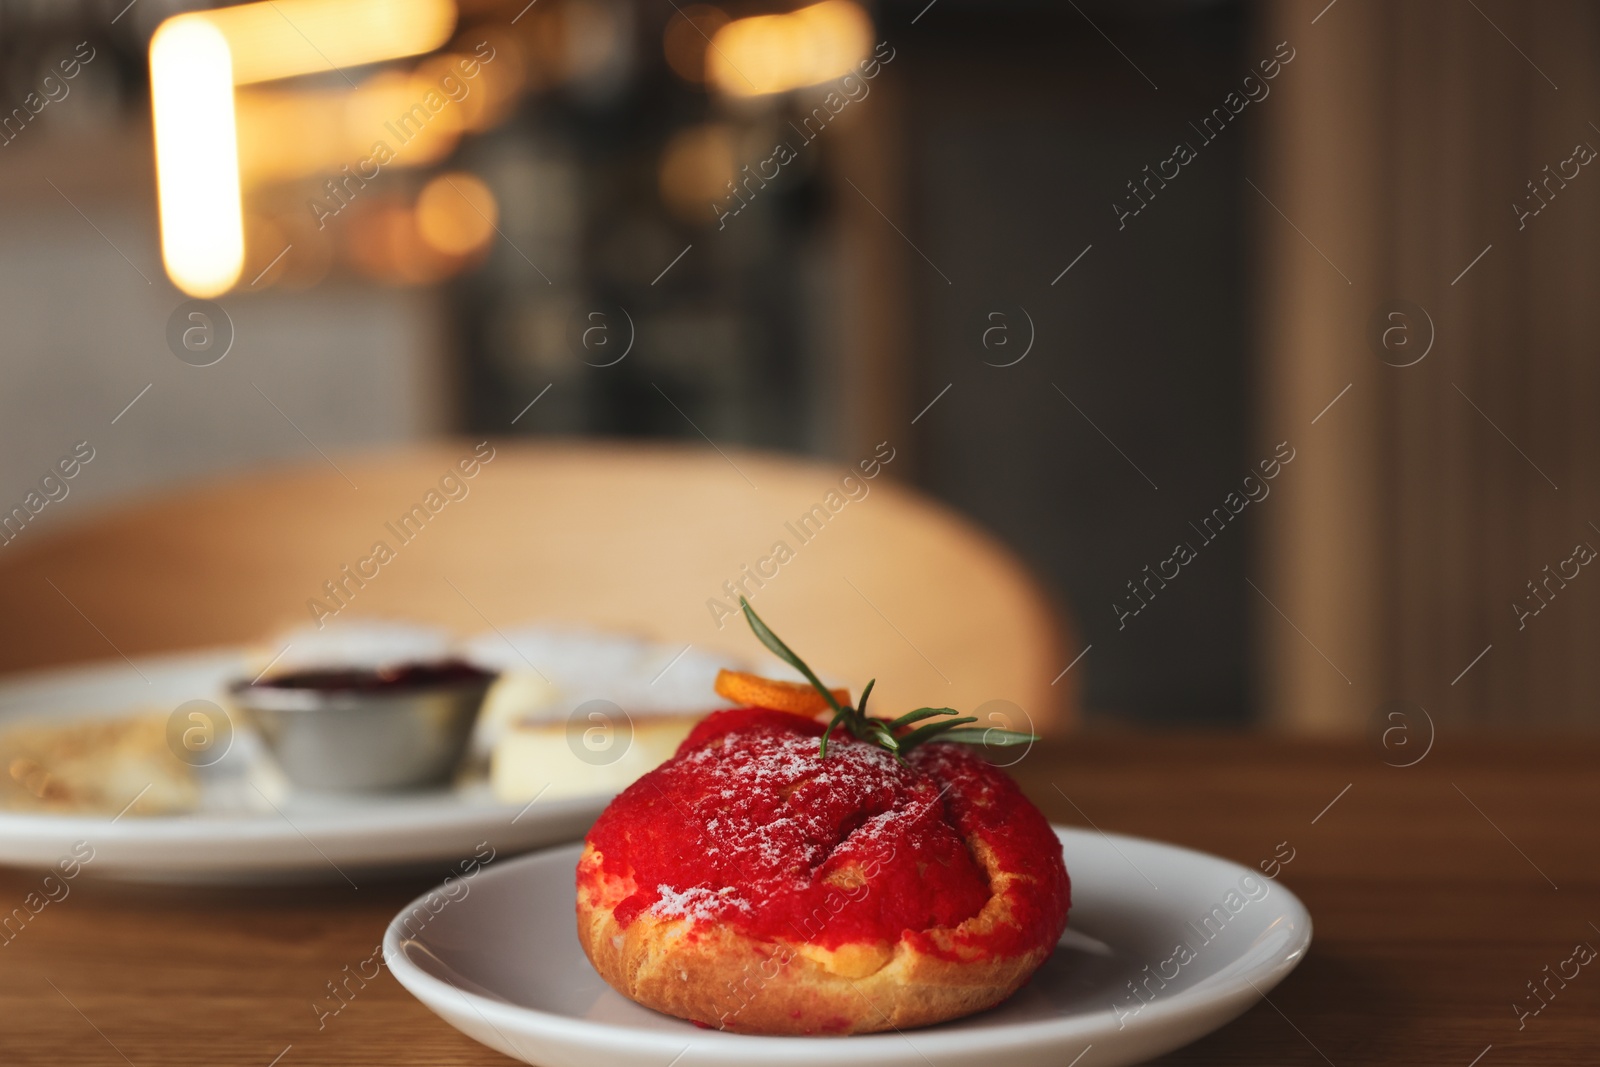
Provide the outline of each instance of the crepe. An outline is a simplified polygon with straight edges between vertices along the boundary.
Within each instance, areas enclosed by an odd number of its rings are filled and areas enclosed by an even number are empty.
[[[167,712],[152,711],[113,718],[64,721],[34,720],[4,727],[0,733],[0,808],[7,810],[72,814],[149,815],[191,811],[199,800],[199,789],[192,768],[173,754],[167,742]]]

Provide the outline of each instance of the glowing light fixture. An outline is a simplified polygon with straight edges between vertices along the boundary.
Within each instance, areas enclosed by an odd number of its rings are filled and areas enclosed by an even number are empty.
[[[445,43],[454,29],[457,13],[453,0],[274,0],[212,10],[203,15],[224,34],[233,53],[235,85],[345,68],[432,51]]]
[[[351,67],[431,51],[447,42],[458,16],[454,0],[271,0],[171,18],[159,26],[149,49],[163,256],[169,276],[187,294],[204,297],[222,294],[238,280],[244,260],[239,151],[233,86]],[[362,98],[364,104],[383,99],[375,93]]]
[[[151,85],[162,251],[168,274],[179,288],[194,297],[211,297],[228,290],[240,276],[244,259],[243,233],[230,52],[225,36],[203,17],[190,15],[171,19],[159,26],[150,46]]]
[[[736,19],[715,32],[705,56],[706,80],[719,90],[733,96],[752,96],[785,92],[843,76],[870,53],[873,26],[866,12],[851,0],[824,0],[787,14],[765,15]]]

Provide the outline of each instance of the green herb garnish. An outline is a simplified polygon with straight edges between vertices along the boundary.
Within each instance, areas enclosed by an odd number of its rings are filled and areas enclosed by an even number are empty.
[[[926,707],[913,710],[890,721],[868,717],[865,710],[876,679],[868,681],[856,706],[842,705],[816,675],[757,615],[744,597],[739,597],[742,610],[754,634],[769,650],[798,671],[822,696],[835,713],[820,740],[819,757],[826,757],[829,738],[841,727],[857,738],[877,744],[903,761],[906,754],[922,743],[933,740],[966,744],[1005,746],[1028,743],[1039,740],[1035,735],[997,728],[976,728],[965,725],[979,721],[973,716],[963,716],[955,709]],[[896,732],[926,719],[937,719],[902,734]]]

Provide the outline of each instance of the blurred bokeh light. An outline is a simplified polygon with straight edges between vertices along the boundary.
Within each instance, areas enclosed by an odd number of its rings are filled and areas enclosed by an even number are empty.
[[[704,59],[707,81],[721,91],[736,96],[782,93],[844,76],[871,52],[872,23],[864,10],[851,0],[823,0],[789,13],[753,16],[735,20],[715,31]]]
[[[417,227],[424,240],[439,252],[452,256],[463,256],[483,247],[495,232],[498,208],[492,193],[484,183],[469,173],[455,172],[440,175],[430,180],[419,196],[416,207]]]

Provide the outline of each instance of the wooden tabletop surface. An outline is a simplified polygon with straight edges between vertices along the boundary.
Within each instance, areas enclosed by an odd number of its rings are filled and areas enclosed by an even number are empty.
[[[1421,750],[1252,738],[1089,735],[1038,748],[1016,770],[1030,793],[1055,821],[1154,837],[1217,853],[1253,867],[1292,852],[1277,877],[1304,899],[1315,920],[1315,941],[1306,961],[1264,1002],[1219,1032],[1157,1062],[1165,1064],[1431,1064],[1488,1067],[1517,1063],[1584,1065],[1600,1062],[1600,969],[1585,967],[1520,1024],[1512,1004],[1534,1005],[1527,983],[1542,981],[1583,942],[1600,947],[1599,741],[1444,739],[1413,767],[1393,767]],[[160,1065],[491,1064],[510,1062],[450,1029],[385,975],[373,980],[319,1030],[315,1002],[343,968],[370,958],[388,920],[426,881],[207,891],[123,886],[81,878],[0,949],[0,1064]],[[0,898],[7,911],[38,887],[38,875],[2,872]]]

